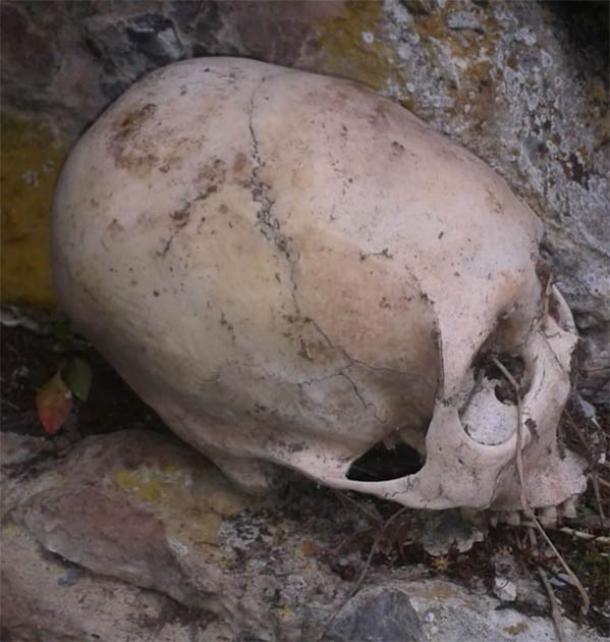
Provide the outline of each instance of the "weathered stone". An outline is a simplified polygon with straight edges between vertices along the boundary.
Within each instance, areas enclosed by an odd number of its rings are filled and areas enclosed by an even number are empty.
[[[122,19],[114,19],[103,15],[92,17],[84,21],[87,45],[104,71],[99,86],[106,97],[111,100],[117,97],[132,83],[147,70],[155,66],[153,59],[140,50],[140,44],[145,51],[154,48],[154,33],[140,34],[143,42],[134,44],[133,38],[129,37],[126,21]],[[160,46],[157,41],[157,49],[160,54]]]
[[[50,40],[34,26],[23,9],[18,3],[3,3],[0,7],[2,35],[2,52],[3,66],[7,65],[14,72],[25,74],[35,87],[44,88],[49,84],[55,71],[56,63],[56,53]]]
[[[3,114],[1,122],[2,148],[1,153],[2,210],[1,225],[2,246],[0,271],[2,296],[12,301],[42,304],[55,303],[56,299],[52,286],[49,262],[49,238],[48,217],[54,186],[66,149],[66,140],[61,136],[55,136],[43,120],[18,118]]]
[[[2,455],[0,459],[0,471],[10,470],[28,463],[47,450],[48,446],[47,441],[41,437],[34,437],[26,435],[20,435],[13,433],[2,433],[0,436],[0,444]]]
[[[208,461],[171,438],[142,431],[127,431],[86,439],[60,459],[49,458],[46,465],[4,475],[3,486],[1,623],[3,639],[76,641],[153,639],[181,642],[319,642],[395,642],[413,640],[488,642],[538,642],[553,639],[550,619],[524,616],[511,609],[498,609],[499,601],[447,582],[426,580],[421,567],[370,566],[362,590],[350,597],[364,563],[358,553],[336,555],[337,536],[348,537],[369,527],[368,520],[350,504],[339,505],[335,497],[296,486],[290,495],[263,503],[237,492]],[[565,630],[573,642],[596,642],[602,638],[567,621]],[[349,579],[341,579],[332,569],[340,559],[344,569],[355,567]]]
[[[157,64],[167,64],[180,59],[184,55],[184,50],[175,30],[171,20],[155,14],[146,14],[130,19],[127,24],[126,33],[131,42],[135,45],[136,50],[151,58]]]
[[[517,588],[514,582],[507,578],[500,576],[496,576],[494,579],[494,594],[503,602],[509,601],[510,602],[515,601],[517,597]]]
[[[133,507],[94,488],[54,488],[37,494],[23,509],[23,524],[47,550],[59,554],[73,562],[94,572],[103,574],[113,570],[112,575],[141,587],[164,591],[176,600],[191,606],[198,606],[196,593],[176,562],[166,540],[163,524],[150,513]]]
[[[142,589],[105,576],[92,574],[42,549],[26,531],[13,524],[6,524],[1,531],[2,555],[0,559],[2,588],[0,592],[1,630],[2,639],[13,642],[87,642],[102,641],[125,642],[148,639],[160,642],[219,642],[229,639],[230,632],[219,625],[211,614],[190,610],[159,593]]]
[[[535,616],[527,616],[514,609],[509,608],[498,600],[483,593],[467,591],[457,585],[444,581],[424,581],[422,582],[411,582],[404,586],[413,607],[420,617],[425,634],[435,642],[529,642],[553,641],[557,638],[551,619]],[[563,619],[563,625],[566,636],[571,642],[601,642],[604,638],[591,631],[580,627],[569,621]]]
[[[268,520],[261,514],[250,517],[247,508],[256,509],[260,502],[235,491],[218,470],[195,452],[165,437],[138,430],[84,440],[61,464],[28,485],[16,478],[11,481],[9,492],[12,519],[47,550],[91,572],[110,576],[138,587],[155,590],[190,608],[210,610],[229,622],[235,635],[246,633],[268,640],[299,640],[308,627],[317,628],[330,607],[344,594],[338,577],[321,573],[318,561],[297,553],[308,534],[295,532],[285,540],[286,524],[276,519]],[[19,493],[10,488],[22,485]]]
[[[447,24],[451,29],[458,30],[474,30],[481,29],[481,24],[479,19],[474,12],[466,11],[454,11],[456,12],[449,13],[447,17]]]
[[[421,642],[425,640],[424,634],[417,614],[413,608],[406,593],[398,587],[388,586],[383,586],[370,589],[362,590],[343,607],[334,621],[329,637],[338,642]]]
[[[425,512],[419,518],[419,527],[421,531],[419,538],[426,552],[433,556],[447,555],[452,548],[461,552],[469,551],[476,542],[484,541],[484,534],[473,524],[465,520],[458,511],[450,510],[435,513]]]

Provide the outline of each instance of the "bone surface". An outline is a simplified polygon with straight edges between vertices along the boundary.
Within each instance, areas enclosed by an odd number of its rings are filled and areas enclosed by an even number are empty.
[[[74,148],[62,173],[54,202],[53,247],[56,285],[66,310],[130,385],[178,435],[211,458],[233,479],[250,490],[265,489],[282,467],[295,469],[325,485],[370,493],[414,507],[520,510],[520,492],[514,465],[519,421],[521,425],[527,501],[534,507],[558,506],[583,490],[582,464],[569,452],[559,457],[556,427],[569,390],[570,358],[576,339],[570,313],[559,293],[536,276],[541,221],[513,195],[503,180],[470,153],[436,133],[402,107],[354,83],[244,59],[204,58],[169,65],[141,79],[99,118]],[[360,480],[351,465],[379,443],[408,445],[421,459],[420,469],[379,481]],[[522,364],[518,402],[495,394],[504,377],[485,366],[485,355],[506,355]]]

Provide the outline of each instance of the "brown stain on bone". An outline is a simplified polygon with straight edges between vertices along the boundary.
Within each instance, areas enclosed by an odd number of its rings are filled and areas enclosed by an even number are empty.
[[[226,180],[226,165],[223,160],[216,158],[212,162],[204,164],[200,166],[195,180],[195,185],[197,189],[197,195],[196,200],[203,200],[211,194],[221,190]]]
[[[238,152],[235,157],[232,169],[235,174],[241,174],[245,168],[247,164],[247,156],[242,152]]]
[[[113,218],[111,222],[107,227],[107,230],[112,233],[120,233],[125,231],[125,229],[123,225],[119,222],[117,218]]]
[[[141,134],[142,129],[151,121],[157,110],[157,106],[151,103],[147,103],[122,115],[111,126],[113,133],[108,146],[117,166],[127,170],[139,176],[145,175],[159,162],[159,158],[154,152],[153,142]]]
[[[131,111],[115,122],[113,126],[115,133],[114,140],[124,140],[134,135],[141,127],[141,126],[155,114],[157,109],[156,105],[149,103],[137,109]]]

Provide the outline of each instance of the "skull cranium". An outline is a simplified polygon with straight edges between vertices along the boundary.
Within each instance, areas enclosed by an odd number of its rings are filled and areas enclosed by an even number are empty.
[[[569,389],[570,356],[576,340],[571,315],[559,293],[541,282],[536,272],[541,223],[480,160],[431,130],[403,108],[351,82],[245,60],[216,58],[186,61],[156,71],[132,87],[86,133],[74,149],[62,173],[54,208],[54,258],[57,286],[68,312],[139,395],[152,406],[175,432],[208,455],[233,478],[252,490],[265,485],[279,464],[298,470],[326,485],[375,494],[414,507],[439,509],[456,506],[511,511],[521,508],[514,461],[521,418],[526,489],[530,505],[551,510],[583,489],[582,466],[571,453],[559,457],[556,430]],[[405,474],[370,482],[358,477],[356,462],[379,443],[390,443],[410,449],[421,461]],[[519,381],[518,399],[498,394],[506,378],[488,355],[510,355],[499,363]]]

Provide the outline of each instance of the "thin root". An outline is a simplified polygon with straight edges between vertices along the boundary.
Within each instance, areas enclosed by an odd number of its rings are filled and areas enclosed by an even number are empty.
[[[322,640],[340,612],[347,603],[360,589],[363,584],[380,541],[387,528],[395,519],[406,511],[409,507],[403,507],[394,513],[384,522],[374,540],[361,573],[355,585],[349,592],[340,606],[335,611],[326,623],[318,638],[318,642]]]

